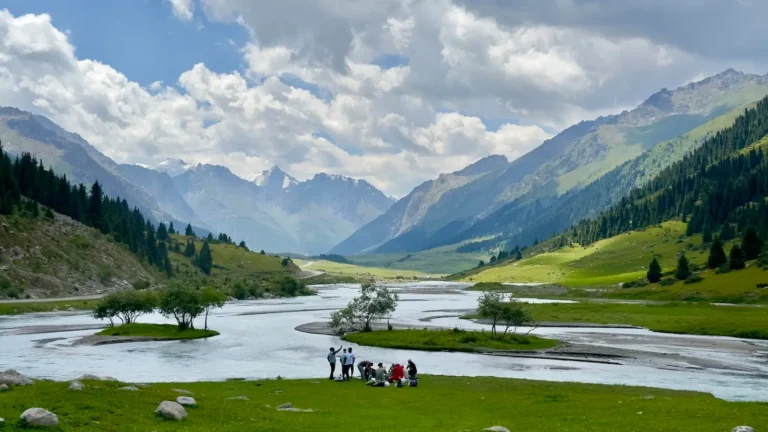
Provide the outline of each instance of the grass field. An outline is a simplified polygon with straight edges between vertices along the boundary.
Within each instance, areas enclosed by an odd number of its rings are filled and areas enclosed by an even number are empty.
[[[491,338],[490,332],[442,330],[427,330],[409,329],[407,330],[398,330],[352,333],[343,337],[344,340],[361,345],[398,349],[411,349],[427,351],[453,351],[472,352],[492,350],[531,351],[556,347],[559,341],[532,336],[512,335],[500,336],[495,339]]]
[[[529,305],[529,310],[537,321],[564,322],[579,322],[609,324],[628,324],[647,328],[654,331],[670,333],[729,336],[756,339],[768,339],[768,311],[765,307],[743,306],[718,306],[707,304],[677,303],[653,304],[632,304],[584,302],[580,303],[565,303],[535,304]],[[476,318],[469,315],[463,318]]]
[[[355,265],[322,260],[318,261],[309,261],[295,260],[295,263],[304,270],[316,270],[334,274],[351,276],[359,278],[396,279],[408,279],[432,277],[437,277],[437,275],[430,275],[423,272],[374,267],[364,267]]]
[[[93,308],[98,301],[99,300],[82,300],[78,301],[41,302],[37,303],[31,302],[9,303],[0,303],[0,315],[12,315],[28,313],[49,312],[55,309],[62,310],[66,310],[70,307],[77,310],[89,310]]]
[[[133,393],[117,390],[126,384],[111,382],[86,382],[84,391],[68,391],[66,382],[39,382],[31,386],[17,388],[0,396],[0,412],[6,419],[5,431],[25,430],[18,425],[19,416],[27,408],[34,406],[48,409],[59,416],[60,430],[97,431],[310,431],[318,432],[348,430],[375,432],[407,431],[414,432],[460,431],[479,432],[488,427],[498,425],[517,431],[623,432],[678,432],[729,431],[737,425],[750,425],[757,428],[768,424],[768,403],[729,403],[706,394],[636,387],[547,382],[479,377],[422,376],[418,388],[371,388],[356,380],[339,383],[324,379],[305,380],[236,381],[208,383],[158,383]],[[174,400],[178,395],[173,388],[190,390],[199,406],[187,409],[189,417],[182,422],[164,421],[155,416],[154,411],[162,400]],[[312,409],[312,413],[280,412],[274,408],[287,402],[299,408]],[[249,399],[227,399],[242,396]]]
[[[683,251],[693,265],[704,265],[709,251],[701,245],[701,236],[684,237],[685,231],[685,224],[681,222],[667,222],[659,226],[631,232],[600,241],[585,248],[579,246],[567,247],[554,251],[533,256],[514,263],[489,267],[474,274],[465,275],[465,280],[480,282],[526,282],[557,283],[566,286],[606,286],[635,280],[645,277],[648,265],[655,255],[664,270],[672,270],[676,265],[677,253]]]
[[[161,338],[172,340],[200,339],[219,335],[218,331],[199,329],[178,330],[178,326],[169,324],[149,324],[133,323],[106,328],[95,335],[104,336],[135,336]]]
[[[476,266],[480,260],[488,261],[489,257],[485,254],[480,253],[474,254],[455,253],[456,244],[450,247],[443,247],[421,252],[413,253],[382,254],[376,255],[355,255],[347,257],[353,264],[364,267],[385,268],[400,271],[409,271],[422,272],[428,274],[451,274],[470,269]]]

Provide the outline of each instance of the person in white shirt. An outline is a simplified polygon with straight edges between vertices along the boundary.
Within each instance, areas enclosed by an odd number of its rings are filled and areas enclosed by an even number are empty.
[[[347,358],[348,354],[347,353],[347,349],[343,349],[343,351],[340,357],[340,362],[342,369],[342,378],[346,380],[347,374],[347,368],[348,370],[347,363]]]
[[[346,378],[349,379],[353,376],[355,360],[355,355],[352,351],[352,348],[348,348],[347,358],[346,356],[347,373]]]
[[[331,347],[328,356],[327,354],[327,359],[329,363],[330,367],[330,374],[329,379],[332,380],[334,379],[334,374],[336,366],[336,355],[340,350],[341,352],[342,347],[335,351],[333,347]]]

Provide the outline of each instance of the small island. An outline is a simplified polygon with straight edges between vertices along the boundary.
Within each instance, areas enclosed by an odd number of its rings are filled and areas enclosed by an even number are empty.
[[[95,336],[111,336],[134,337],[151,338],[154,340],[182,340],[199,339],[211,337],[219,335],[216,331],[204,329],[180,329],[179,326],[170,324],[156,324],[133,323],[109,327],[95,334]]]
[[[450,351],[473,352],[504,351],[537,351],[556,347],[560,343],[556,340],[542,338],[530,335],[508,334],[500,334],[494,335],[488,331],[469,331],[460,329],[446,330],[412,329],[392,330],[350,333],[341,338],[346,341],[362,345],[384,348],[421,350],[426,351]]]

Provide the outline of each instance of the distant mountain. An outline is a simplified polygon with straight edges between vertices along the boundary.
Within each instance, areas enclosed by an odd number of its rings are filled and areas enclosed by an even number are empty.
[[[188,170],[194,167],[195,165],[187,163],[180,159],[168,159],[153,166],[143,166],[146,168],[159,172],[167,174],[171,177],[174,177],[182,174]]]
[[[497,156],[484,159],[461,171],[442,175],[417,187],[387,212],[359,230],[331,251],[338,254],[404,252],[412,252],[489,236],[510,237],[525,226],[542,218],[549,207],[587,186],[613,169],[662,143],[667,142],[743,105],[753,102],[768,94],[768,76],[750,75],[730,69],[718,75],[672,90],[662,89],[633,110],[580,123],[570,127],[519,159],[508,163]],[[655,161],[667,165],[682,157],[684,152],[669,150],[667,159]],[[604,201],[603,206],[613,203],[619,196]],[[644,169],[660,169],[644,164]]]

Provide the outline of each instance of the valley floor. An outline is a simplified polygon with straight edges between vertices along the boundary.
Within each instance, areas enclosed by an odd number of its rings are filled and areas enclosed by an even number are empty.
[[[336,382],[325,379],[172,383],[149,384],[136,391],[118,390],[127,384],[103,381],[84,381],[85,389],[81,391],[67,390],[68,382],[38,382],[31,386],[19,387],[0,395],[0,415],[6,419],[5,431],[25,430],[18,423],[19,415],[28,408],[41,407],[58,415],[61,430],[96,431],[245,431],[270,431],[311,430],[316,432],[345,430],[386,431],[479,431],[492,426],[503,426],[511,430],[610,431],[729,431],[740,424],[759,427],[768,423],[768,406],[764,403],[739,403],[723,401],[706,394],[635,387],[564,383],[480,377],[422,376],[418,388],[370,388],[360,381]],[[175,400],[180,395],[175,389],[191,391],[199,407],[187,408],[188,418],[180,422],[159,419],[153,412],[162,400]],[[313,412],[278,412],[277,407],[288,402]]]

